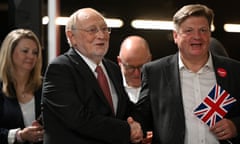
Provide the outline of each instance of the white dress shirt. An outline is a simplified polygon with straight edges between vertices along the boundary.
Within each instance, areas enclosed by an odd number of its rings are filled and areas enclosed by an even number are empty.
[[[109,77],[107,72],[103,64],[102,63],[101,61],[99,65],[102,67],[102,68],[105,75],[107,79],[109,86],[112,98],[113,105],[115,113],[116,113],[117,109],[118,98],[117,95],[116,91],[112,82]],[[78,50],[75,50],[83,59],[87,64],[90,68],[94,74],[97,79],[97,72],[96,74],[95,70],[97,66],[94,62],[85,56],[81,54]]]
[[[123,78],[123,83],[126,91],[128,95],[130,100],[134,103],[137,103],[138,99],[139,101],[139,96],[141,88],[142,87],[132,87],[127,84],[124,75]]]
[[[23,114],[23,118],[25,127],[31,126],[33,121],[35,120],[35,98],[33,97],[29,102],[25,103],[19,103],[21,110]],[[17,129],[10,129],[8,135],[8,144],[12,144],[14,143],[16,139],[16,134],[18,130],[19,132],[20,128],[15,128]]]
[[[210,131],[208,126],[195,116],[193,112],[195,108],[199,105],[208,94],[213,87],[216,83],[216,81],[211,55],[210,55],[208,60],[207,62],[199,71],[195,73],[188,69],[187,68],[183,63],[179,55],[179,66],[181,83],[182,93],[183,103],[185,118],[186,127],[185,144],[220,144],[214,134]]]

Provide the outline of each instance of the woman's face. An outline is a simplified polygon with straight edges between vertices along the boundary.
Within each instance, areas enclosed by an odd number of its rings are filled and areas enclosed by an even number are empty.
[[[13,60],[14,67],[16,71],[22,71],[31,72],[31,71],[34,67],[36,63],[39,51],[37,45],[34,41],[30,39],[24,38],[25,39],[21,39],[16,46],[13,52],[12,58]]]

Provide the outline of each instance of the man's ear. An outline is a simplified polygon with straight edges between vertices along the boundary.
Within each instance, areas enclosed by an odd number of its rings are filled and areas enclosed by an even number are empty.
[[[74,44],[75,44],[73,36],[74,36],[73,32],[71,31],[66,31],[65,33],[69,42],[73,45]]]
[[[72,39],[73,34],[72,31],[66,31],[66,34],[69,39]]]
[[[121,61],[120,56],[117,56],[117,61],[120,66]]]

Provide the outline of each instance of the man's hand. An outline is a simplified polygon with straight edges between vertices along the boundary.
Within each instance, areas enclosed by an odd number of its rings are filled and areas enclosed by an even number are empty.
[[[131,142],[134,143],[138,143],[142,141],[143,139],[143,133],[141,127],[141,125],[131,117],[128,117],[127,121],[130,126],[130,130],[131,136],[130,134]]]
[[[232,121],[228,119],[224,119],[226,118],[223,119],[219,121],[212,127],[210,129],[218,138],[220,140],[224,140],[232,138],[236,136],[237,135],[237,131],[236,127]]]
[[[152,131],[148,131],[146,137],[147,138],[143,138],[142,143],[143,144],[151,144],[152,142],[152,138],[153,134]]]

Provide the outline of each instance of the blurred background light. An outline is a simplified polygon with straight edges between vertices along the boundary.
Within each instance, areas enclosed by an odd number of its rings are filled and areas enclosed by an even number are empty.
[[[224,24],[224,26],[223,26],[225,31],[228,32],[240,33],[240,24]]]
[[[118,28],[122,27],[124,23],[123,22],[121,19],[110,18],[106,18],[106,22],[109,27],[114,28]],[[56,20],[56,24],[59,25],[64,25],[62,26],[66,25],[68,18],[69,17],[57,17]],[[42,16],[42,23],[43,25],[47,25],[49,21],[49,17],[48,16],[44,16],[43,18]]]
[[[135,19],[137,20],[133,20],[131,23],[132,27],[136,29],[145,29],[160,30],[172,30],[173,28],[173,22],[171,21],[167,21],[151,20],[147,20]]]

